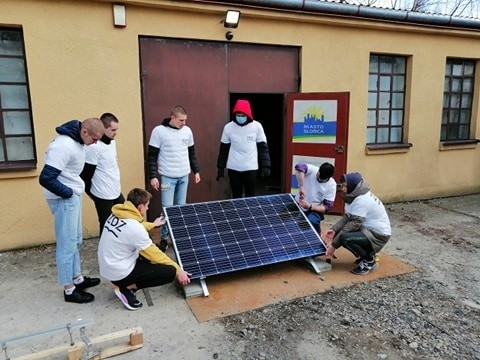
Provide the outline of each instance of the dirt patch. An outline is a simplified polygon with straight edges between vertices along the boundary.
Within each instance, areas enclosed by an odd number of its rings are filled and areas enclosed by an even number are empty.
[[[383,254],[378,258],[382,265],[378,270],[366,276],[356,276],[351,273],[355,258],[352,254],[343,248],[336,252],[337,257],[334,261],[334,267],[330,270],[318,274],[304,261],[300,260],[277,264],[219,276],[212,278],[207,278],[206,284],[209,290],[209,297],[195,297],[186,299],[197,319],[201,322],[247,311],[284,301],[288,301],[340,287],[347,287],[359,282],[372,281],[376,279],[410,272],[416,270],[413,266],[406,264],[387,254]]]

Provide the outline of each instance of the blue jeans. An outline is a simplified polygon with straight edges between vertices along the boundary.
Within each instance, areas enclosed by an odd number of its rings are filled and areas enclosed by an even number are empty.
[[[81,267],[79,250],[83,240],[82,227],[82,199],[80,195],[73,194],[71,198],[67,199],[46,199],[52,214],[54,215],[54,220],[56,244],[56,261],[58,277],[58,282],[63,286],[73,284],[73,279],[81,275]]]
[[[306,215],[309,221],[317,232],[320,234],[320,223],[323,219],[324,221],[324,215],[316,212],[310,211],[306,213]]]
[[[161,180],[161,194],[162,206],[165,207],[175,205],[184,205],[186,201],[187,192],[189,179],[189,175],[184,176],[179,178],[173,178],[162,175]],[[168,238],[169,234],[168,226],[164,225],[161,231],[161,235],[162,239]]]

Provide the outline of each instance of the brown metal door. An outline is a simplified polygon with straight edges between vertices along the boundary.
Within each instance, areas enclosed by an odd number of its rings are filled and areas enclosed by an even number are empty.
[[[299,49],[295,47],[284,47],[264,45],[249,45],[230,43],[228,49],[228,65],[229,91],[239,93],[277,93],[281,94],[298,92],[299,80],[298,70],[299,68]]]
[[[226,121],[225,116],[228,112],[228,88],[225,55],[225,44],[212,42],[180,41],[164,39],[140,38],[142,92],[143,100],[144,120],[145,152],[148,147],[149,138],[154,127],[161,123],[162,119],[169,117],[171,108],[178,104],[185,106],[188,114],[187,125],[192,129],[194,137],[196,154],[200,164],[202,181],[196,185],[191,175],[187,196],[188,202],[196,202],[214,198],[218,191],[217,187],[221,186],[215,180],[216,161],[222,128],[220,124]],[[150,218],[157,216],[161,213],[161,205],[160,194],[152,191],[154,197],[151,202],[150,209]]]
[[[296,163],[301,162],[312,163],[318,165],[326,161],[331,162],[335,167],[334,177],[336,182],[346,170],[347,144],[347,137],[349,106],[349,92],[339,93],[313,93],[291,94],[287,95],[287,136],[286,141],[287,145],[286,168],[286,187],[294,193],[299,190],[296,181],[294,167]],[[343,213],[343,200],[337,195],[332,213]]]
[[[298,92],[298,48],[237,44],[216,42],[153,38],[143,37],[140,41],[141,77],[144,124],[145,158],[151,132],[164,118],[169,116],[170,110],[174,105],[182,104],[188,112],[187,124],[193,131],[197,156],[201,167],[201,183],[195,184],[191,175],[187,198],[187,202],[195,202],[222,199],[230,196],[228,180],[216,181],[216,164],[223,126],[230,120],[230,93],[248,93],[252,94]],[[161,211],[160,194],[156,193],[151,201],[149,218],[155,218]],[[284,126],[283,119],[278,119],[278,126]]]

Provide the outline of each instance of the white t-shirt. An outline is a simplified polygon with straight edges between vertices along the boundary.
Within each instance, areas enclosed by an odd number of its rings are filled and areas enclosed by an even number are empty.
[[[191,170],[188,152],[188,147],[194,145],[193,133],[188,126],[184,126],[180,129],[175,129],[161,124],[153,129],[150,139],[149,145],[154,147],[159,148],[159,154],[157,160],[158,171],[160,175],[164,175],[168,177],[177,178],[182,177],[189,174]]]
[[[120,177],[120,173],[118,165],[116,145],[115,140],[112,140],[109,145],[101,141],[86,147],[86,163],[97,166],[92,178],[90,191],[95,196],[101,199],[110,200],[118,198],[121,192]]]
[[[387,236],[391,235],[391,227],[388,215],[384,206],[380,199],[378,199],[370,190],[367,193],[356,197],[351,204],[345,203],[345,213],[362,217],[366,220],[362,224],[362,226],[381,235],[385,235]]]
[[[258,170],[258,158],[257,143],[267,141],[262,125],[258,122],[254,121],[244,126],[240,126],[232,121],[224,126],[223,132],[221,138],[221,142],[227,144],[231,144],[227,161],[227,168],[232,170],[243,171]]]
[[[72,189],[75,194],[80,195],[84,192],[85,185],[80,176],[84,166],[85,160],[85,150],[83,145],[66,135],[58,135],[49,145],[46,151],[45,160],[45,164],[62,171],[57,178],[62,184]],[[61,197],[44,188],[43,192],[46,199],[59,199]]]
[[[120,219],[111,214],[106,223],[101,235],[98,247],[98,256],[99,268],[101,276],[111,281],[117,281],[123,279],[131,273],[135,266],[140,251],[149,247],[152,243],[148,233],[143,225],[135,219]]]
[[[316,175],[319,169],[319,167],[313,165],[307,164],[307,173],[304,174],[304,180],[303,187],[306,194],[305,200],[309,203],[315,205],[322,205],[324,200],[333,201],[335,200],[336,192],[336,181],[331,177],[327,182],[323,183],[317,182]],[[299,193],[296,196],[297,203],[299,199]]]

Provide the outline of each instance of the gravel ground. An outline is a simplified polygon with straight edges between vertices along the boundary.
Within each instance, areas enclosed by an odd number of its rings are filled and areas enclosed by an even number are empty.
[[[479,259],[480,241],[480,194],[468,198],[462,197],[387,205],[395,233],[385,250],[417,267],[418,271],[404,275],[359,284],[348,288],[338,289],[275,305],[223,319],[232,351],[225,357],[235,359],[315,359],[325,357],[343,359],[480,359],[480,263]],[[318,352],[320,343],[327,344],[327,354]]]
[[[320,356],[312,346],[310,352],[297,346],[307,341],[321,341],[338,350],[338,354],[351,359],[480,359],[480,312],[464,302],[445,294],[444,285],[427,280],[422,272],[398,277],[380,280],[373,283],[364,283],[345,289],[336,290],[273,306],[225,319],[224,324],[231,334],[230,340],[237,350],[231,354],[232,358],[249,359],[316,359]],[[242,353],[238,356],[238,348],[243,348]]]
[[[113,294],[110,283],[104,281],[92,291],[97,296],[93,303],[82,305],[65,303],[57,284],[54,258],[55,248],[50,246],[0,253],[0,339],[66,323],[76,318],[95,319],[95,325],[86,329],[89,336],[100,336],[131,327],[142,326],[144,334],[144,348],[115,357],[123,360],[184,359],[207,360],[300,359],[304,360],[330,358],[337,359],[480,359],[480,194],[466,196],[387,205],[393,227],[393,236],[384,251],[416,267],[417,271],[405,275],[380,279],[330,291],[203,323],[198,323],[176,287],[172,284],[151,290],[156,305],[133,312],[125,310]],[[39,345],[30,341],[9,347],[9,354],[31,352],[65,342],[63,333],[39,338]],[[85,241],[82,251],[85,274],[92,277],[98,274],[96,254],[98,238]],[[48,360],[66,358],[59,356]],[[2,351],[0,359],[6,358]]]

